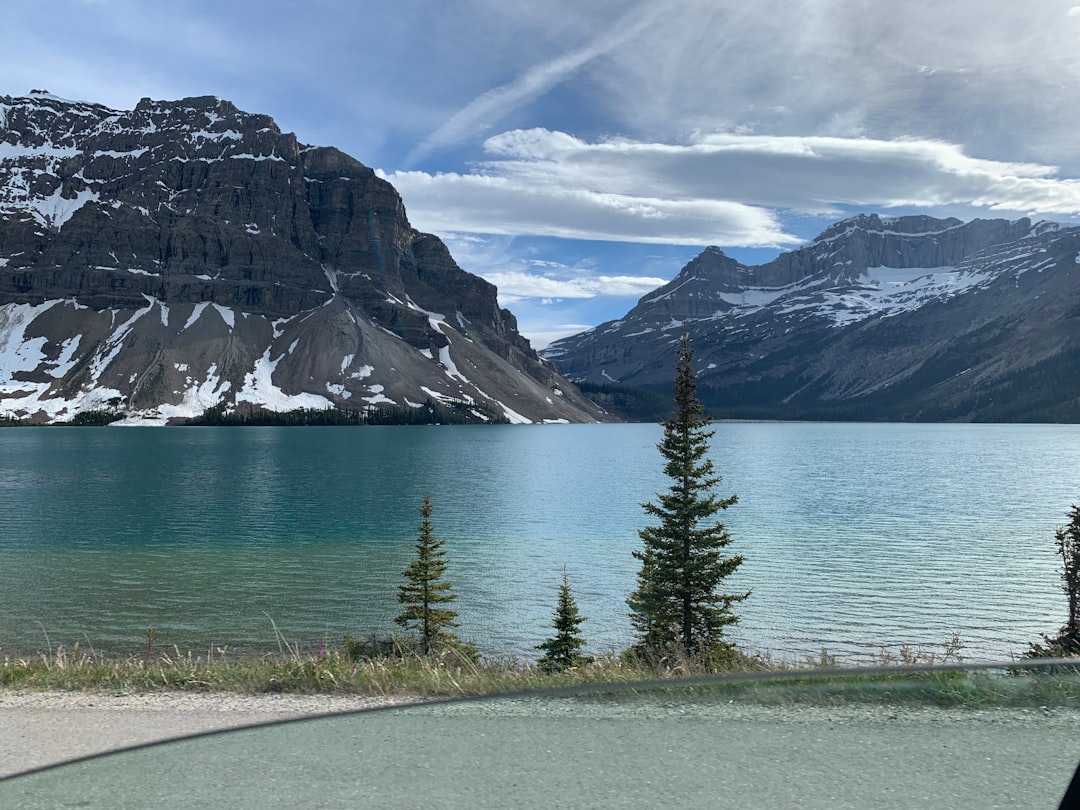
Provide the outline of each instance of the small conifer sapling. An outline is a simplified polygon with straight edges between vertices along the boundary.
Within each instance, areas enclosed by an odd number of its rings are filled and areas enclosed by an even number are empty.
[[[422,519],[416,544],[416,557],[403,572],[406,582],[399,587],[398,600],[405,608],[394,620],[400,626],[418,631],[420,653],[428,655],[440,647],[461,645],[461,640],[447,628],[458,627],[456,611],[444,606],[457,598],[450,583],[443,580],[447,565],[443,548],[444,542],[436,538],[431,520],[433,509],[429,495],[425,495],[420,512]]]
[[[580,634],[580,625],[587,619],[581,616],[570,588],[567,574],[564,572],[556,609],[552,624],[556,632],[555,636],[538,645],[536,649],[544,651],[544,655],[538,660],[538,664],[544,672],[561,672],[593,662],[592,657],[584,656],[580,652],[585,643]]]

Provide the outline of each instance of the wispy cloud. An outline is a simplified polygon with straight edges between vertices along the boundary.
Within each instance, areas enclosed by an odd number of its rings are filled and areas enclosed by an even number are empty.
[[[581,46],[528,69],[513,81],[492,89],[473,99],[415,147],[408,155],[405,161],[406,167],[414,165],[436,149],[456,144],[479,135],[515,109],[545,93],[590,62],[631,40],[649,27],[664,11],[666,3],[647,0],[624,15],[607,31]]]

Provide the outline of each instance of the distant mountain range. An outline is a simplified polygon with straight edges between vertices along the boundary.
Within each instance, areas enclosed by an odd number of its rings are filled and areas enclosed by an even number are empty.
[[[474,421],[596,421],[604,414],[532,350],[511,313],[497,306],[496,287],[460,269],[439,238],[412,229],[397,191],[358,161],[334,148],[306,147],[264,115],[249,114],[216,97],[141,102],[130,112],[60,99],[38,90],[25,97],[0,97],[0,417],[57,423],[89,411],[110,411],[143,421],[174,421],[213,411],[284,411],[301,408],[396,409],[406,413],[436,406]]]
[[[923,217],[885,218],[871,215],[854,217],[831,226],[809,244],[763,265],[746,267],[712,246],[691,261],[674,280],[644,297],[624,317],[554,343],[544,352],[569,379],[616,391],[627,388],[670,393],[676,342],[685,328],[693,343],[700,396],[715,417],[805,419],[958,421],[1080,421],[1080,229],[1048,222],[938,219]]]

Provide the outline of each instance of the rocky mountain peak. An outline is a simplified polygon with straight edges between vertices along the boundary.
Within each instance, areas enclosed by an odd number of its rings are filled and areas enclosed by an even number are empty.
[[[624,317],[554,343],[545,352],[569,378],[668,392],[666,372],[681,330],[688,329],[696,349],[700,393],[716,415],[761,418],[862,419],[1080,420],[1080,227],[1016,220],[972,220],[862,215],[833,224],[809,244],[755,267],[741,266],[711,247],[693,259],[672,282],[647,295]]]
[[[34,93],[25,97],[0,97],[0,345],[38,347],[15,365],[0,358],[0,409],[44,420],[65,417],[101,399],[122,400],[139,413],[193,415],[208,407],[418,407],[431,400],[520,421],[593,419],[599,415],[518,334],[514,317],[498,306],[495,286],[460,269],[438,238],[412,230],[399,194],[369,168],[336,148],[305,146],[266,115],[248,113],[217,97],[203,96],[171,101],[142,100],[129,112]]]
[[[923,235],[940,233],[964,225],[961,220],[954,218],[940,219],[928,216],[881,217],[877,214],[860,214],[831,225],[814,239],[812,243],[827,242],[842,237],[850,238],[854,233],[861,232],[883,234]]]

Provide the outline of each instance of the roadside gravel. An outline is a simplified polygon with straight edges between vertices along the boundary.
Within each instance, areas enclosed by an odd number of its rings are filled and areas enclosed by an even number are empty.
[[[297,717],[334,713],[414,702],[406,698],[354,697],[319,695],[247,695],[224,693],[153,693],[120,695],[61,692],[0,691],[0,777],[87,755],[182,736]]]

